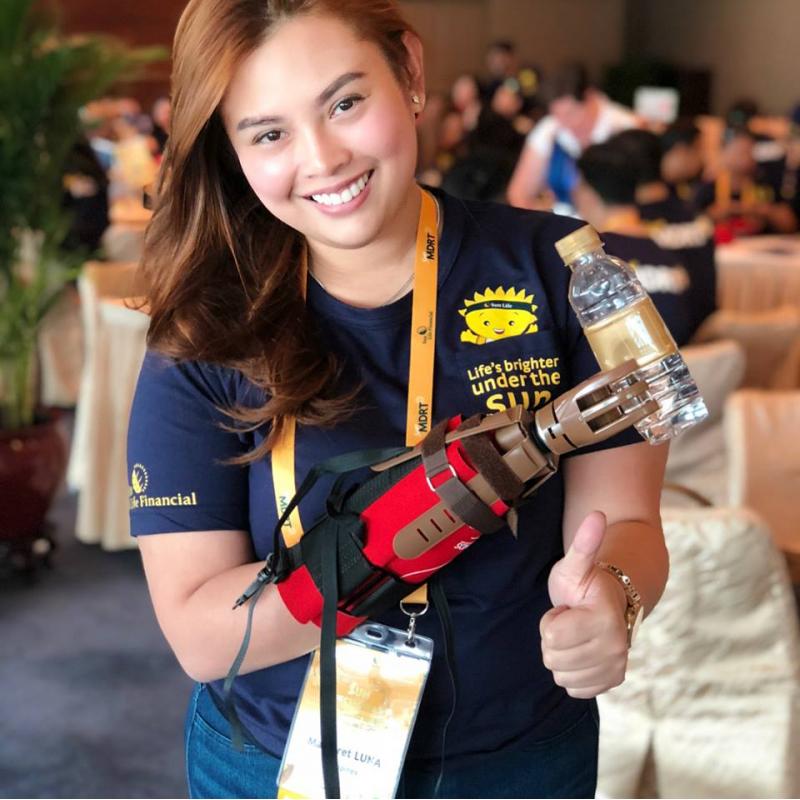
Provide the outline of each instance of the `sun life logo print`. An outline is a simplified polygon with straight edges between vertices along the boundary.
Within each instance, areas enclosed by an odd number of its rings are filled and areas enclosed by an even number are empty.
[[[131,473],[131,482],[130,487],[131,491],[137,495],[144,494],[147,490],[149,479],[148,473],[145,467],[141,464],[138,463],[133,466]]]
[[[488,412],[501,411],[520,405],[526,408],[536,408],[550,401],[561,382],[560,356],[552,350],[552,344],[536,342],[537,346],[530,340],[521,344],[514,354],[503,351],[516,348],[488,348],[475,351],[465,374],[471,394]],[[475,292],[472,299],[466,299],[459,312],[464,319],[467,328],[460,333],[461,342],[480,345],[539,332],[537,307],[534,303],[534,294],[524,289],[498,287],[493,289],[487,287],[483,292]]]
[[[521,289],[497,287],[493,290],[487,287],[482,293],[475,291],[473,299],[465,299],[465,307],[458,311],[464,318],[467,330],[462,331],[460,337],[461,341],[480,345],[499,340],[537,332],[538,328],[538,319],[535,312],[539,307],[533,303],[533,294]]]
[[[131,469],[129,491],[129,506],[131,511],[143,508],[173,506],[196,506],[198,502],[196,491],[189,490],[185,491],[179,491],[172,495],[154,496],[147,495],[150,482],[150,476],[145,466],[140,463],[135,463]]]

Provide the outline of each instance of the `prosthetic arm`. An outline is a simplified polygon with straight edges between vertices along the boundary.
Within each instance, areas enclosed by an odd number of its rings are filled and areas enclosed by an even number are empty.
[[[420,445],[372,467],[378,474],[345,494],[336,485],[328,500],[328,512],[291,548],[284,547],[278,532],[292,505],[277,524],[275,549],[258,581],[274,581],[287,608],[298,621],[322,624],[324,574],[332,554],[336,563],[337,633],[343,636],[367,618],[391,608],[467,548],[480,536],[493,533],[508,525],[515,533],[516,509],[557,471],[560,455],[607,439],[658,410],[645,382],[635,378],[636,363],[631,360],[612,370],[598,373],[534,412],[519,406],[503,412],[461,420],[460,416],[436,425]]]

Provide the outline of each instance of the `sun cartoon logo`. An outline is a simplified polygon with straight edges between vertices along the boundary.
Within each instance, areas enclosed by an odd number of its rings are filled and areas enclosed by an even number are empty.
[[[149,477],[146,468],[141,464],[138,463],[133,466],[131,473],[131,483],[130,487],[134,493],[138,495],[146,492],[149,481]]]
[[[467,330],[461,332],[461,341],[482,344],[538,331],[536,311],[539,307],[533,304],[533,294],[527,294],[523,288],[517,291],[512,287],[505,291],[501,286],[493,290],[487,287],[483,293],[475,292],[473,300],[465,299],[465,307],[458,311],[465,319]]]

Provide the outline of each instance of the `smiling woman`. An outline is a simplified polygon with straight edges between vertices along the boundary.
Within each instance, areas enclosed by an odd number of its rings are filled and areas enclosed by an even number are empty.
[[[348,409],[348,397],[333,395],[336,360],[316,346],[306,324],[286,326],[282,320],[307,317],[295,258],[307,238],[312,274],[337,296],[361,304],[386,302],[407,282],[411,269],[406,231],[415,227],[419,198],[413,179],[416,157],[414,117],[423,104],[421,45],[392,3],[372,0],[289,0],[191,3],[187,6],[175,37],[172,129],[142,267],[152,286],[150,345],[173,356],[237,363],[254,383],[270,392],[263,409],[239,408],[239,417],[246,422],[271,422],[271,433],[258,456],[270,450],[289,416],[313,424],[332,422]],[[346,268],[336,248],[350,249]],[[271,253],[270,271],[263,272],[264,252]],[[396,268],[397,259],[407,262],[401,275]],[[263,342],[270,342],[269,356],[264,355]]]
[[[264,208],[289,226],[305,233],[314,275],[338,298],[378,304],[392,296],[411,274],[413,236],[409,245],[408,231],[415,231],[420,199],[413,178],[416,162],[415,112],[422,92],[422,56],[418,39],[407,31],[400,37],[406,48],[405,72],[408,80],[401,85],[378,44],[362,40],[352,26],[339,18],[314,14],[313,22],[303,15],[283,22],[279,31],[243,60],[227,90],[222,106],[222,118],[245,177]],[[315,54],[313,60],[297,58],[306,48]],[[407,267],[398,275],[397,262]]]
[[[321,460],[370,448],[394,448],[420,440],[435,422],[519,406],[539,407],[598,371],[596,362],[566,299],[568,278],[553,245],[579,226],[571,219],[488,204],[466,203],[416,185],[416,118],[425,103],[422,45],[391,0],[190,0],[175,37],[171,129],[144,256],[151,321],[148,348],[130,417],[131,531],[138,539],[153,603],[161,628],[185,671],[198,682],[186,726],[187,770],[191,797],[273,797],[293,715],[320,630],[303,608],[304,563],[278,584],[265,582],[257,603],[236,611],[230,607],[261,572],[292,491]],[[433,640],[433,661],[397,787],[407,797],[588,797],[594,794],[598,735],[594,696],[623,680],[633,598],[648,611],[662,592],[667,565],[657,508],[665,454],[626,432],[572,459],[519,510],[517,538],[507,529],[455,542],[430,583],[436,605],[415,623],[417,633]],[[310,528],[335,503],[320,481],[283,528],[286,538]],[[377,739],[392,739],[398,765],[406,740],[380,728],[357,744],[360,760],[375,768]],[[224,681],[244,636],[248,612],[253,615],[249,647],[232,684]],[[408,619],[395,607],[374,614],[376,623],[405,628]],[[246,738],[238,751],[226,713],[235,706]],[[340,610],[336,624],[349,631],[360,619]],[[413,717],[401,694],[385,696]],[[418,341],[429,343],[425,367],[419,359]],[[358,789],[365,796],[384,796],[370,784]]]

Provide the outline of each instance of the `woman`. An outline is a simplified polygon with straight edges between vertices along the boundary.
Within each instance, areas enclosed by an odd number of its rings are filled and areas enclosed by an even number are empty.
[[[319,628],[294,620],[273,584],[267,586],[254,610],[252,639],[232,692],[249,742],[241,753],[230,746],[230,728],[215,703],[244,634],[246,613],[230,609],[271,552],[276,513],[271,452],[298,420],[293,457],[298,480],[329,454],[404,444],[416,233],[422,193],[415,183],[415,117],[425,100],[421,44],[389,0],[191,0],[181,20],[175,39],[171,133],[143,264],[150,284],[150,349],[140,377],[129,428],[132,518],[160,626],[184,669],[198,683],[187,720],[187,767],[191,796],[275,797],[277,771],[310,653],[320,642]],[[453,700],[436,609],[419,619],[418,632],[435,639],[435,655],[399,790],[405,797],[432,796],[444,754],[440,796],[589,796],[594,790],[597,736],[594,696],[623,680],[625,666],[628,598],[619,579],[594,561],[611,562],[631,578],[649,611],[663,590],[667,566],[657,509],[665,452],[627,435],[601,450],[575,456],[521,511],[518,539],[507,531],[481,538],[440,574],[452,617],[460,694],[447,727]],[[440,233],[433,420],[495,410],[517,403],[541,404],[598,369],[565,298],[568,271],[559,264],[552,244],[577,226],[570,220],[497,206],[466,203],[436,194]],[[499,328],[481,339],[470,334],[470,307],[508,301],[509,293],[537,319],[518,335]],[[300,506],[306,523],[322,513],[328,486],[315,489]],[[395,609],[379,621],[405,628],[403,614]],[[309,258],[306,298],[303,253]]]

